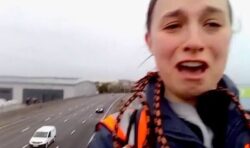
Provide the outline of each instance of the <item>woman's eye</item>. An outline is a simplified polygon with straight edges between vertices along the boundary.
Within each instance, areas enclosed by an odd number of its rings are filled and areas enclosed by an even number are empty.
[[[208,26],[213,27],[220,27],[221,25],[217,23],[209,23]]]
[[[222,26],[222,25],[216,22],[207,22],[206,24],[205,22],[205,27],[214,28],[218,28]]]
[[[174,24],[170,24],[165,26],[167,27],[164,27],[164,30],[174,31],[175,30],[181,28],[181,24],[176,24],[178,23]]]

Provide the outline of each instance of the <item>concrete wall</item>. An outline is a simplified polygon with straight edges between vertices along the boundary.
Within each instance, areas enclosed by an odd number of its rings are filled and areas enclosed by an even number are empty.
[[[98,93],[98,91],[96,87],[95,83],[88,81],[84,81],[82,82],[77,84],[74,89],[75,89],[75,96],[87,96],[94,95]]]
[[[11,99],[16,100],[21,103],[23,99],[23,89],[52,89],[50,90],[57,89],[62,89],[64,92],[64,98],[68,98],[76,96],[75,95],[74,86],[68,85],[56,85],[44,84],[38,85],[40,84],[5,84],[1,83],[0,86],[2,88],[13,88],[12,94],[13,98]]]
[[[93,95],[98,93],[95,83],[88,81],[84,81],[76,84],[64,84],[66,85],[60,84],[42,84],[44,83],[39,84],[25,83],[27,84],[19,83],[0,83],[0,88],[12,88],[12,100],[15,100],[19,102],[19,103],[23,102],[23,90],[26,89],[37,89],[56,90],[63,90],[63,98],[65,99],[80,96],[88,96]]]

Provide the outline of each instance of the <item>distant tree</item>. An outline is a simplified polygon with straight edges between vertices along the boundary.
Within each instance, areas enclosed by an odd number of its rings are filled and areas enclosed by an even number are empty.
[[[124,93],[131,92],[132,90],[133,82],[129,82],[127,81],[125,82],[120,81],[116,82],[96,82],[96,85],[98,89],[99,93],[122,93],[120,92]]]
[[[108,87],[109,83],[99,83],[98,87],[97,85],[99,93],[108,93]]]

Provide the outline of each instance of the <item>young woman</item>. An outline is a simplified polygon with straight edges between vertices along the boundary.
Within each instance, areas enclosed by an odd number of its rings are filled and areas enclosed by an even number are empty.
[[[109,116],[96,125],[96,134],[89,147],[139,147],[159,147],[182,148],[250,148],[249,117],[242,109],[237,98],[238,92],[232,81],[227,76],[223,75],[227,60],[232,33],[232,14],[230,4],[228,0],[151,0],[148,11],[147,20],[147,31],[145,37],[146,42],[156,62],[158,72],[150,73],[142,79],[138,81],[135,93],[121,109],[120,112]],[[125,108],[136,98],[140,99],[142,103],[141,109],[129,110]]]

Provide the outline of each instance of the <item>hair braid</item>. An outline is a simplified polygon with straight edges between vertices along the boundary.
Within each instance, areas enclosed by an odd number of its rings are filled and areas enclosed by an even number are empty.
[[[136,83],[134,87],[135,92],[123,105],[119,111],[119,113],[117,117],[117,121],[113,135],[113,147],[116,148],[121,148],[122,144],[118,142],[118,138],[116,134],[118,131],[118,126],[121,120],[121,118],[123,114],[128,107],[135,99],[139,98],[143,108],[146,110],[147,122],[147,131],[146,139],[148,139],[150,132],[150,120],[151,122],[149,107],[143,94],[144,89],[147,84],[148,84],[150,79],[152,78],[156,78],[157,79],[155,85],[154,93],[153,110],[153,114],[154,122],[153,120],[154,126],[154,131],[157,137],[157,141],[160,145],[161,148],[169,148],[167,137],[164,137],[162,124],[163,124],[161,117],[161,113],[160,106],[161,106],[160,102],[163,85],[163,83],[159,76],[157,72],[150,72],[144,77],[138,81]],[[250,115],[246,112],[243,109],[239,102],[239,101],[238,97],[228,90],[224,88],[217,88],[222,91],[223,91],[230,96],[232,102],[236,105],[238,110],[241,114],[246,123],[246,127],[250,130]],[[150,147],[147,141],[145,141],[144,145],[143,143],[143,148],[148,148]],[[129,145],[126,147],[134,147]]]
[[[161,92],[163,85],[162,81],[158,75],[157,77],[157,81],[155,85],[154,96],[153,112],[154,118],[154,122],[155,128],[154,130],[157,137],[157,140],[160,145],[161,148],[169,148],[167,138],[163,135],[163,131],[161,115],[160,104],[161,106],[160,101],[161,97],[159,96],[161,96]]]
[[[150,117],[149,108],[147,103],[145,97],[142,92],[143,92],[145,87],[148,83],[150,78],[151,78],[158,74],[155,72],[150,72],[144,77],[135,83],[134,89],[135,93],[123,104],[119,111],[119,113],[117,117],[117,122],[115,126],[115,129],[113,133],[113,147],[116,148],[120,148],[121,146],[121,145],[118,141],[117,133],[118,131],[118,126],[121,120],[121,118],[123,114],[128,107],[135,99],[139,98],[143,108],[146,110],[147,121],[147,125],[148,131],[151,129],[149,129],[150,121]],[[146,142],[145,142],[143,147],[148,147],[148,143]],[[148,132],[146,136],[147,138],[149,135],[149,133],[150,132]]]
[[[250,116],[243,108],[239,101],[238,95],[237,97],[234,93],[231,92],[227,89],[223,88],[219,88],[219,90],[223,91],[230,96],[231,99],[234,104],[236,105],[237,109],[240,113],[242,117],[245,121],[245,122],[247,129],[249,129],[250,131]]]

